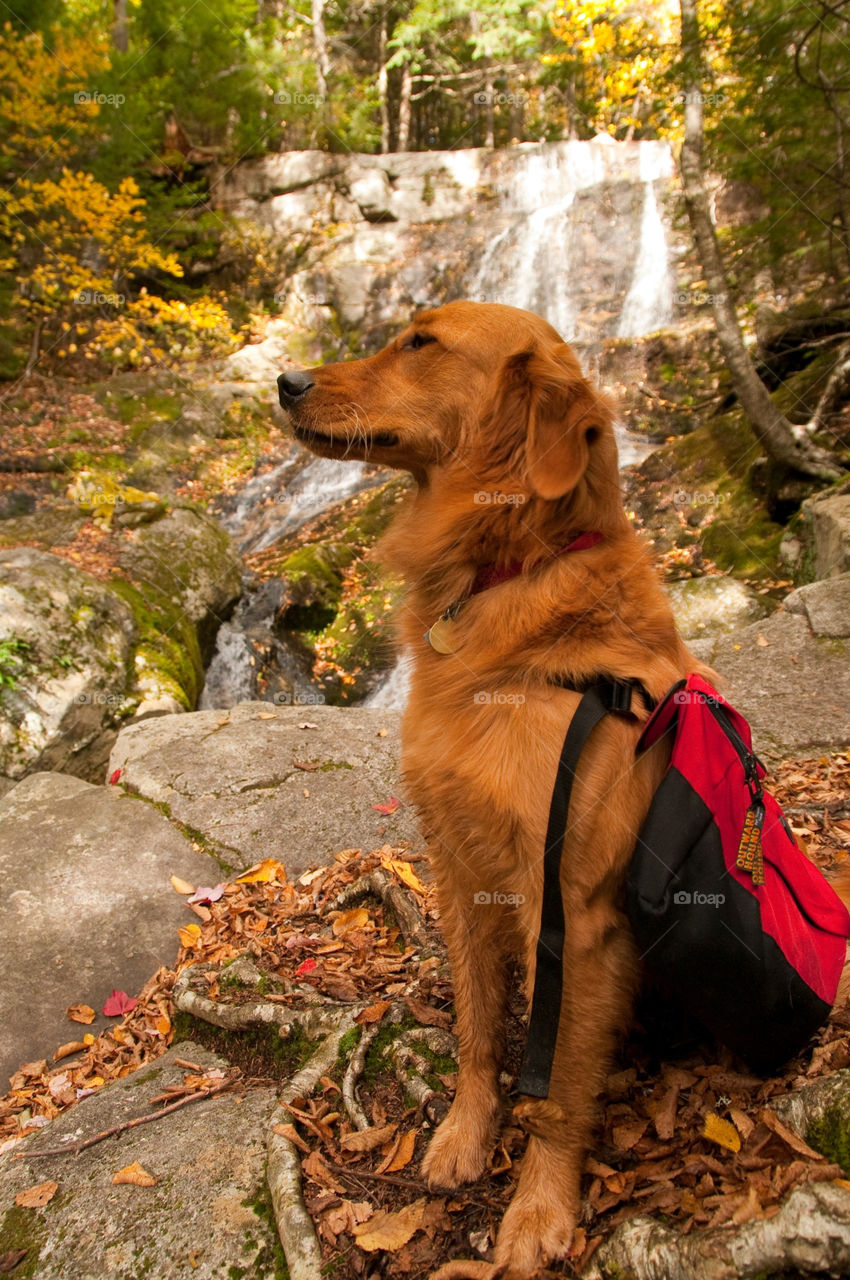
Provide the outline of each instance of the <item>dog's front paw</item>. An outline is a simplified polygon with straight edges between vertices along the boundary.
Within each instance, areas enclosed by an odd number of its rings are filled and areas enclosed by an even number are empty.
[[[495,1116],[471,1115],[467,1108],[461,1116],[454,1106],[432,1139],[422,1165],[422,1173],[432,1188],[452,1189],[462,1184],[476,1181],[485,1170],[496,1135]]]
[[[559,1203],[553,1187],[550,1191],[551,1199],[531,1199],[518,1192],[507,1209],[498,1234],[494,1254],[494,1264],[509,1267],[511,1276],[531,1276],[549,1263],[566,1255],[572,1244],[577,1218],[566,1204]]]

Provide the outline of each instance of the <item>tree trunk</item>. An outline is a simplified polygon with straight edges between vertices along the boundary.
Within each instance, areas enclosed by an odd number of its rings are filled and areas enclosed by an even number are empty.
[[[324,0],[312,0],[312,33],[317,72],[317,89],[323,105],[327,95],[327,80],[330,70],[330,65],[327,47],[327,38],[324,17]]]
[[[410,133],[412,82],[412,78],[409,65],[405,63],[402,70],[401,88],[399,106],[397,146],[397,151],[404,151],[408,149]]]
[[[116,50],[122,53],[126,53],[129,47],[128,30],[127,0],[114,0],[113,15],[113,43]]]
[[[382,15],[379,40],[379,61],[378,86],[381,128],[381,154],[387,154],[390,149],[390,126],[388,102],[387,32],[387,20],[385,10]]]
[[[684,136],[679,159],[679,165],[684,198],[693,236],[712,305],[718,336],[737,396],[759,442],[769,457],[794,471],[825,480],[835,479],[841,473],[834,458],[811,441],[808,428],[795,428],[773,402],[757,373],[744,341],[719,248],[703,174],[703,132],[702,51],[696,0],[680,0],[683,83],[685,102]]]
[[[492,73],[488,72],[485,85],[486,101],[485,105],[486,115],[485,147],[492,149],[495,145],[495,118],[494,103],[495,91]]]

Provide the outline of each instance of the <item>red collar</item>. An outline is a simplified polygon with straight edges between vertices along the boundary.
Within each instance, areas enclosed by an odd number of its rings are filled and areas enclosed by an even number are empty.
[[[473,596],[518,576],[523,572],[523,562],[513,561],[502,567],[493,564],[482,566],[477,572],[469,595]],[[588,549],[603,541],[603,535],[599,532],[582,532],[565,547],[546,558],[542,563],[547,563],[568,553]]]

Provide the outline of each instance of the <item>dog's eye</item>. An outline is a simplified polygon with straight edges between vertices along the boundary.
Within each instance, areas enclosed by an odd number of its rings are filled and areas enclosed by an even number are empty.
[[[403,349],[410,350],[417,350],[429,344],[434,343],[436,339],[428,335],[421,333],[416,333],[403,344]]]

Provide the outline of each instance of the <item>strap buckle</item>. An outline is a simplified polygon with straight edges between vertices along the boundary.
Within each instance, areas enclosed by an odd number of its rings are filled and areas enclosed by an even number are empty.
[[[631,679],[609,678],[599,683],[597,690],[608,712],[630,713],[631,711],[633,693],[637,683]]]

